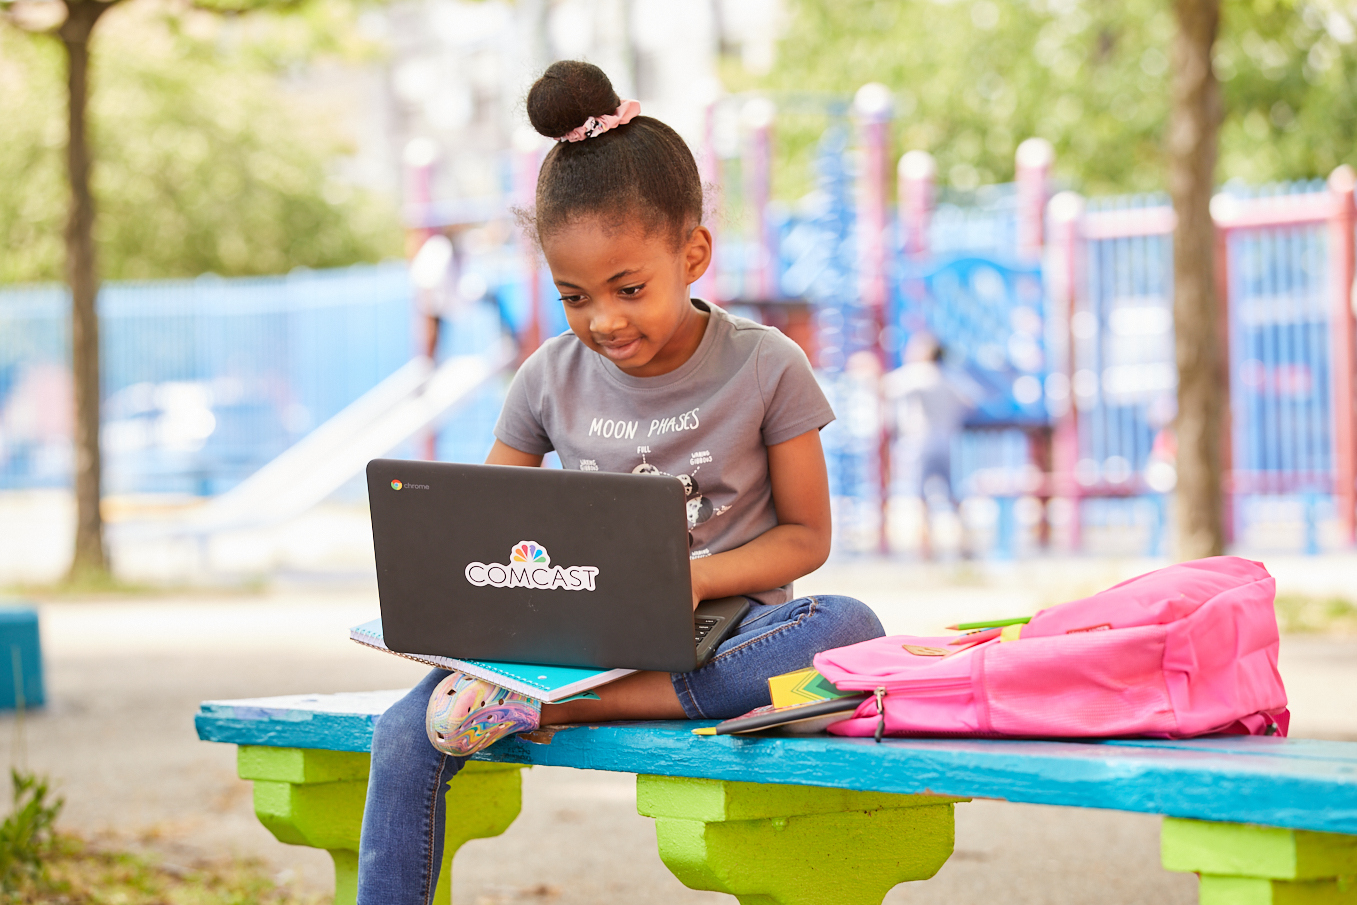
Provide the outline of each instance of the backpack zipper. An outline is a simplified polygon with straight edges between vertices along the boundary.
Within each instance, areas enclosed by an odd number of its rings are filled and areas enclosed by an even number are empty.
[[[876,744],[880,744],[884,735],[885,725],[884,702],[886,691],[885,686],[878,686],[875,690],[875,701],[878,714],[878,721],[874,736]]]
[[[973,680],[968,676],[942,680],[916,681],[905,681],[877,685],[869,682],[858,682],[846,681],[834,683],[836,688],[846,691],[875,691],[883,694],[894,693],[927,695],[933,693],[944,693],[971,687]]]

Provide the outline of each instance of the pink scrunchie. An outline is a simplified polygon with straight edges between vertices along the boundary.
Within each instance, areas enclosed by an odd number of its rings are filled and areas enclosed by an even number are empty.
[[[622,101],[614,114],[607,114],[597,117],[590,116],[585,123],[555,140],[558,142],[576,142],[595,137],[620,125],[627,124],[640,113],[640,102],[631,98]]]

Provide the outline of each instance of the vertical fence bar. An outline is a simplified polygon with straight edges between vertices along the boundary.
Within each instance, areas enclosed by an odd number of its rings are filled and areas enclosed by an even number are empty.
[[[1309,390],[1306,403],[1306,442],[1303,469],[1308,476],[1307,481],[1314,485],[1316,476],[1324,471],[1323,457],[1326,450],[1329,430],[1326,417],[1328,409],[1323,378],[1330,378],[1327,349],[1323,348],[1324,332],[1321,325],[1328,314],[1323,286],[1317,293],[1315,268],[1321,243],[1326,237],[1315,235],[1316,230],[1310,230],[1307,235],[1302,266],[1306,313],[1306,319],[1303,328],[1303,360],[1309,364]],[[1321,492],[1326,488],[1314,487]]]
[[[1354,381],[1354,315],[1351,301],[1354,277],[1354,226],[1357,220],[1354,210],[1354,188],[1357,184],[1357,176],[1349,165],[1338,167],[1329,178],[1328,185],[1334,200],[1334,211],[1328,223],[1328,238],[1330,253],[1332,359],[1330,367],[1332,386],[1335,498],[1344,544],[1351,545],[1357,541],[1357,515],[1353,512],[1357,502],[1357,426],[1354,422],[1354,397],[1357,391]]]

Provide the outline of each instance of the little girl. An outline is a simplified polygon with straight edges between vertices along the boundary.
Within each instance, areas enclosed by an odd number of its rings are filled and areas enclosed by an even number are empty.
[[[830,550],[831,522],[826,468],[818,433],[834,416],[801,350],[784,335],[688,296],[711,262],[712,236],[702,224],[703,192],[694,158],[680,136],[660,121],[640,115],[637,101],[621,101],[601,69],[581,62],[557,62],[534,84],[527,98],[528,116],[537,131],[558,141],[541,166],[536,195],[535,231],[563,303],[570,331],[545,342],[520,368],[507,395],[487,464],[535,467],[554,449],[564,468],[669,474],[683,482],[687,493],[693,601],[745,594],[755,606],[707,666],[687,674],[639,672],[596,690],[601,699],[541,705],[460,673],[435,670],[381,717],[374,732],[370,778],[361,836],[358,905],[424,905],[433,895],[441,862],[445,787],[470,755],[505,735],[540,725],[624,720],[729,718],[769,703],[768,677],[808,667],[815,653],[883,635],[877,616],[855,599],[829,596],[792,599],[792,581],[820,567]]]

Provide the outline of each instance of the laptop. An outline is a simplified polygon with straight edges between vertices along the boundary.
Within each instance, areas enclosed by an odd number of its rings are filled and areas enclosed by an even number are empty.
[[[705,663],[738,625],[750,606],[744,596],[704,602],[693,612],[684,485],[671,476],[377,459],[368,463],[367,476],[383,631],[386,645],[395,652],[546,665],[690,672]]]

